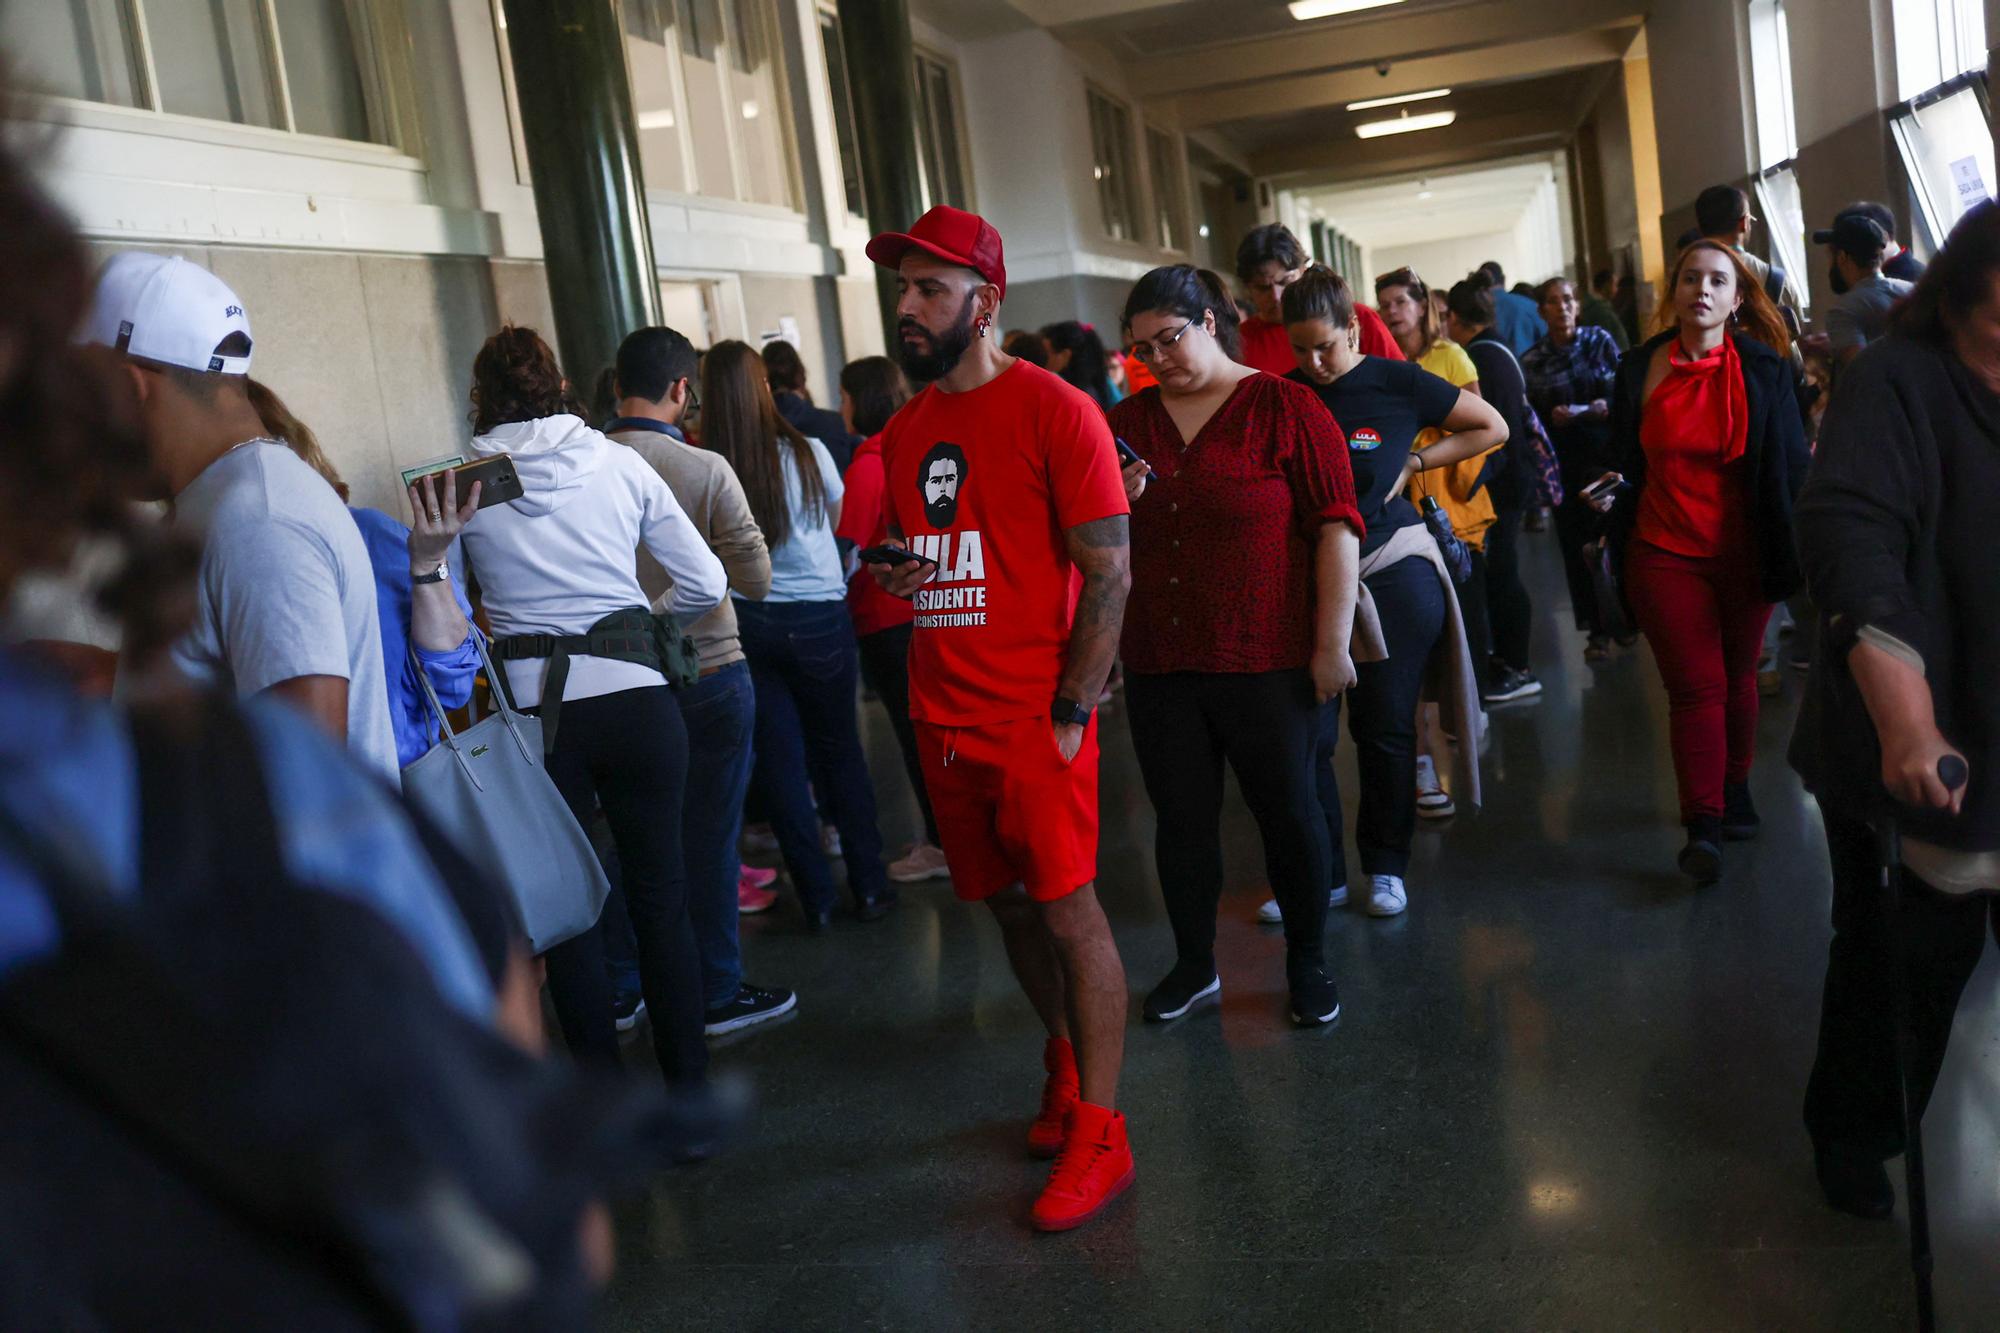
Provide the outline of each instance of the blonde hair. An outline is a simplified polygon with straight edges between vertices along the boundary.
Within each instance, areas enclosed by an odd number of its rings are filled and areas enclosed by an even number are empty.
[[[289,447],[331,485],[344,504],[349,500],[350,489],[325,454],[312,430],[298,419],[270,388],[253,378],[247,381],[248,397],[266,432]]]

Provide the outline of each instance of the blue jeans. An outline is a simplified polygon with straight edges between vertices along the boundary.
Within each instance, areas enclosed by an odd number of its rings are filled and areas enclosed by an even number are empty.
[[[713,1009],[733,999],[743,985],[737,893],[740,864],[737,850],[744,800],[751,774],[757,696],[747,663],[736,662],[676,693],[688,736],[690,782],[683,798],[683,845],[690,909],[701,959],[702,985],[706,1007]]]
[[[850,889],[858,900],[877,896],[887,888],[873,787],[860,742],[857,711],[858,652],[846,602],[753,603],[739,599],[736,604],[740,635],[756,690],[755,761],[752,785],[768,809],[789,874],[807,911],[831,911],[837,895],[830,867],[821,847],[814,793],[829,810],[841,838]]]

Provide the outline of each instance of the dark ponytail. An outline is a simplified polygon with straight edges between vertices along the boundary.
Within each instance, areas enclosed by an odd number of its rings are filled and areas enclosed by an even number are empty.
[[[1123,311],[1122,324],[1127,333],[1135,316],[1148,312],[1167,313],[1199,322],[1207,315],[1213,315],[1216,341],[1232,360],[1240,360],[1239,318],[1236,306],[1222,279],[1210,271],[1183,264],[1155,268],[1141,277],[1131,291]]]
[[[1282,320],[1287,325],[1316,320],[1326,321],[1337,329],[1347,329],[1353,324],[1355,313],[1353,292],[1344,279],[1323,264],[1312,264],[1298,280],[1285,287],[1281,303]]]

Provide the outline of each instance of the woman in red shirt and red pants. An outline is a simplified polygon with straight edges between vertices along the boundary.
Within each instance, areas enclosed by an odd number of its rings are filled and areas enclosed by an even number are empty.
[[[1337,990],[1323,968],[1330,854],[1313,771],[1317,708],[1355,681],[1349,646],[1355,602],[1361,524],[1344,438],[1312,391],[1234,362],[1234,307],[1216,276],[1182,265],[1152,270],[1138,281],[1123,312],[1126,331],[1160,383],[1121,402],[1110,413],[1111,430],[1149,463],[1156,477],[1150,487],[1138,463],[1127,468],[1127,493],[1132,499],[1132,588],[1121,639],[1131,733],[1144,784],[1157,814],[1156,861],[1177,950],[1177,965],[1144,1001],[1148,1021],[1171,1021],[1220,994],[1214,947],[1223,862],[1219,830],[1225,761],[1233,771],[1262,836],[1270,884],[1283,908],[1292,1021],[1306,1027],[1332,1022],[1339,1013]]]
[[[1788,353],[1787,328],[1759,284],[1727,246],[1700,240],[1683,251],[1673,268],[1667,330],[1622,358],[1614,392],[1610,447],[1618,469],[1595,504],[1611,512],[1613,548],[1621,552],[1625,595],[1652,649],[1670,699],[1670,735],[1686,841],[1678,865],[1699,884],[1720,878],[1722,840],[1753,837],[1759,823],[1748,789],[1758,712],[1756,665],[1771,605],[1795,592],[1801,583],[1790,514],[1810,461]]]

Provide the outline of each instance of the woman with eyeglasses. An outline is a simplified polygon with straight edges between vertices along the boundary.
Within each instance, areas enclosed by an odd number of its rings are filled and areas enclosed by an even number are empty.
[[[1133,288],[1122,315],[1134,352],[1159,381],[1111,410],[1111,430],[1145,461],[1128,464],[1133,580],[1121,640],[1131,732],[1146,789],[1157,813],[1156,862],[1177,951],[1176,965],[1144,1001],[1148,1021],[1171,1021],[1221,994],[1213,946],[1223,870],[1219,824],[1225,763],[1232,769],[1261,832],[1270,884],[1283,902],[1291,1018],[1303,1027],[1333,1022],[1340,1004],[1322,956],[1329,854],[1312,771],[1314,723],[1320,704],[1344,691],[1355,678],[1348,650],[1361,526],[1340,429],[1309,391],[1234,361],[1236,313],[1219,277],[1179,264],[1150,271]]]
[[[1411,480],[1488,453],[1507,441],[1507,426],[1494,406],[1414,364],[1364,356],[1354,346],[1355,303],[1348,284],[1323,266],[1314,266],[1285,292],[1284,313],[1297,367],[1292,377],[1315,393],[1344,431],[1363,524],[1359,575],[1364,591],[1356,643],[1370,650],[1357,656],[1348,723],[1357,751],[1361,782],[1356,839],[1369,888],[1364,907],[1371,916],[1396,916],[1407,908],[1406,875],[1415,822],[1416,718],[1420,698],[1428,682],[1448,730],[1459,737],[1457,795],[1477,804],[1477,752],[1481,715],[1456,595],[1435,541],[1406,495]],[[1332,765],[1339,709],[1336,701],[1322,711],[1314,770],[1329,837],[1337,844],[1344,828]],[[1450,433],[1426,450],[1414,451],[1415,438],[1429,428]],[[1347,900],[1345,874],[1330,880],[1335,903]]]

